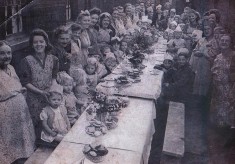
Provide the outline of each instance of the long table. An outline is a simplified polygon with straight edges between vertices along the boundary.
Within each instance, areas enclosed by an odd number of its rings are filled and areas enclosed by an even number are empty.
[[[152,136],[154,132],[154,126],[153,119],[156,117],[154,100],[160,95],[161,89],[161,82],[163,74],[160,70],[156,75],[152,75],[151,71],[156,63],[161,63],[164,59],[164,50],[166,45],[160,43],[155,45],[155,53],[148,56],[144,63],[147,66],[144,71],[143,75],[141,75],[141,83],[136,83],[122,90],[117,90],[114,88],[103,87],[100,83],[97,87],[98,90],[106,91],[108,94],[112,94],[130,96],[130,103],[128,107],[123,109],[118,117],[118,127],[110,131],[106,134],[97,138],[89,136],[85,131],[85,127],[89,124],[86,119],[86,115],[84,112],[73,127],[65,137],[46,162],[46,164],[78,164],[82,163],[86,164],[93,163],[86,159],[82,151],[85,144],[98,143],[105,145],[108,148],[109,152],[106,157],[105,161],[101,162],[103,164],[138,164],[147,163],[149,155]],[[114,70],[114,74],[109,75],[107,78],[115,78],[117,74]],[[119,71],[117,67],[117,72]]]

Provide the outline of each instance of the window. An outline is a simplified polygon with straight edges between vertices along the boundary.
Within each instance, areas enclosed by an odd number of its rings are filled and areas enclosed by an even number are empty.
[[[66,7],[66,20],[70,20],[71,18],[71,4],[70,0],[67,0]]]
[[[5,22],[4,27],[5,25],[5,30],[6,36],[12,34],[19,33],[17,32],[22,32],[23,28],[22,27],[22,21],[21,10],[22,6],[26,3],[26,0],[5,0],[4,3],[4,10]]]

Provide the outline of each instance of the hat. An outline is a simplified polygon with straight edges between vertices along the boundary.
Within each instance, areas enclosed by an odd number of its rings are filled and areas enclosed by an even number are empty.
[[[69,83],[69,82],[73,82],[73,78],[70,76],[64,71],[63,72],[59,72],[57,75],[57,80],[58,84],[62,85],[63,86]]]
[[[152,22],[152,20],[148,19],[148,16],[142,16],[142,17],[141,21],[144,22],[151,24]]]
[[[87,59],[87,65],[96,65],[94,66],[98,67],[97,59],[93,57],[91,57]]]
[[[173,21],[169,24],[174,24],[176,27],[178,25],[176,21]]]
[[[180,26],[178,25],[174,31],[177,32],[182,32],[182,30]]]
[[[202,38],[202,34],[204,33],[200,30],[195,30],[192,32],[192,36],[195,35],[196,35],[196,37],[198,40]]]
[[[176,8],[175,10],[174,8],[169,11],[172,12],[176,13]]]
[[[158,4],[160,5],[156,6],[156,9],[162,9],[162,5]]]
[[[164,56],[164,60],[169,60],[173,61],[173,57],[170,55],[166,53]]]
[[[75,68],[77,67],[70,69],[70,76],[75,80],[73,81],[77,84],[75,85],[84,85],[86,82],[86,77],[87,79],[85,71],[81,68]]]
[[[118,37],[116,36],[111,38],[111,42],[117,40],[119,42],[121,42],[121,39]]]
[[[55,92],[60,94],[63,95],[63,87],[57,83],[55,83],[57,82],[53,83],[49,89],[49,92]]]
[[[189,50],[186,48],[180,48],[179,50],[178,48],[177,55],[182,54],[188,55],[189,54]]]

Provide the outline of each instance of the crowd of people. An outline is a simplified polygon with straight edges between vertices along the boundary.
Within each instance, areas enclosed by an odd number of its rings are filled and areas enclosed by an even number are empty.
[[[164,77],[161,95],[157,102],[175,100],[188,104],[190,98],[196,99],[199,106],[211,108],[209,115],[212,124],[220,128],[229,127],[235,129],[234,88],[235,74],[235,53],[232,49],[232,39],[229,33],[220,22],[220,11],[212,9],[205,13],[201,14],[189,7],[185,7],[183,12],[180,16],[168,1],[166,4],[156,6],[139,2],[135,5],[128,3],[123,6],[114,7],[112,13],[103,12],[97,8],[81,11],[75,22],[70,22],[55,29],[52,42],[50,42],[47,33],[41,29],[32,30],[29,41],[30,54],[21,61],[18,77],[10,64],[12,56],[11,48],[6,41],[0,41],[0,107],[1,111],[0,118],[1,132],[0,159],[1,163],[11,163],[21,158],[27,158],[32,154],[35,148],[35,139],[49,143],[61,141],[63,137],[75,123],[84,110],[94,94],[97,84],[113,71],[117,65],[128,57],[132,56],[135,51],[145,51],[149,45],[156,43],[161,37],[167,45],[165,59],[162,65],[157,65],[153,68],[164,71]]]

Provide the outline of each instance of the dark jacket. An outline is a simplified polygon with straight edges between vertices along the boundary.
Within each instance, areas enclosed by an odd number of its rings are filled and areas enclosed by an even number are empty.
[[[172,80],[174,80],[167,86],[163,85],[163,92],[165,96],[170,99],[178,99],[179,101],[183,101],[189,97],[192,92],[194,79],[195,75],[194,73],[188,64],[186,65],[178,68],[173,74]]]

